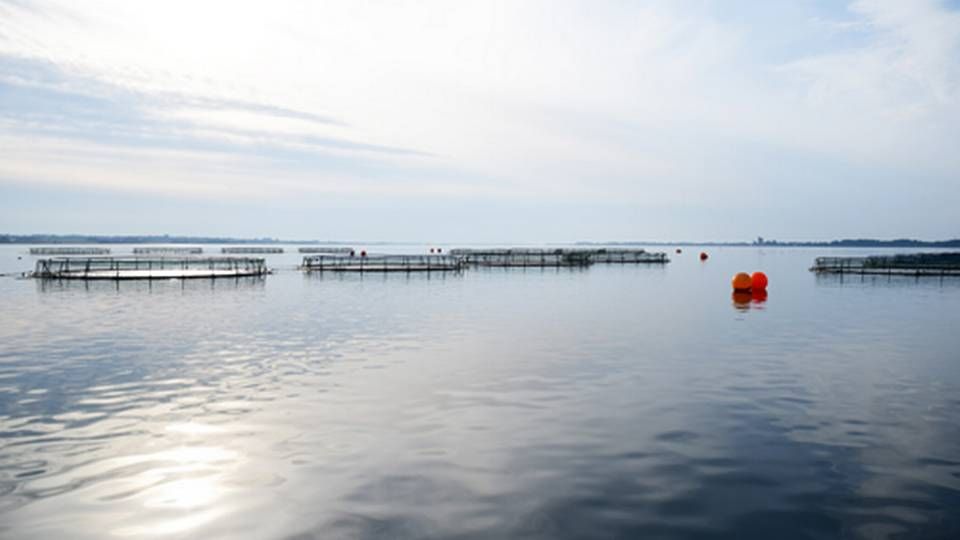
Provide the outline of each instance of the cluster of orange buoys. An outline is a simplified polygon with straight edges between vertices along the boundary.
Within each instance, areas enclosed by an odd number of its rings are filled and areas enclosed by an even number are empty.
[[[753,275],[743,272],[737,273],[732,280],[732,287],[736,292],[766,291],[768,284],[768,279],[765,273],[757,271],[752,274]]]
[[[751,274],[744,272],[740,272],[733,276],[732,280],[733,296],[734,303],[739,307],[746,306],[751,302],[758,303],[762,303],[766,301],[767,295],[767,289],[769,282],[767,275],[764,272],[758,271]],[[710,256],[705,252],[700,252],[699,257],[701,261],[706,261]],[[682,253],[682,249],[676,247],[676,254]]]
[[[758,304],[764,303],[767,298],[768,277],[762,272],[755,272],[751,275],[744,272],[740,272],[735,275],[732,280],[733,293],[732,297],[735,306],[741,309],[746,309],[751,302]]]

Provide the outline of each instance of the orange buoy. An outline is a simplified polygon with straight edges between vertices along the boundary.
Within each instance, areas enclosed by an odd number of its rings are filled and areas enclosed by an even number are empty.
[[[735,275],[732,280],[732,286],[735,291],[749,291],[752,286],[752,279],[750,275],[744,272],[740,272]]]
[[[701,252],[699,256],[700,260],[703,261],[707,260],[708,258],[708,254],[705,252]]]
[[[768,279],[765,273],[758,271],[753,273],[751,277],[752,287],[755,290],[766,290],[768,283]]]

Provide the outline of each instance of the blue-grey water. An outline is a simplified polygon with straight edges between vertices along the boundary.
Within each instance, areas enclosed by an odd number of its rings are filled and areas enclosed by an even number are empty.
[[[597,266],[581,270],[472,270],[460,274],[307,276],[292,269],[298,255],[269,256],[278,272],[263,279],[88,283],[0,279],[0,538],[178,538],[301,539],[316,538],[960,538],[960,278],[817,277],[806,270],[817,255],[880,252],[803,249],[706,248],[712,257],[702,264],[690,247],[666,266]],[[731,297],[729,276],[740,271],[764,270],[772,281],[766,300]],[[0,272],[27,271],[35,260],[20,246],[0,248]]]

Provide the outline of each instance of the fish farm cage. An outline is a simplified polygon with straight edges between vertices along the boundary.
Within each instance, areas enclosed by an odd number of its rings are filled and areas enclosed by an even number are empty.
[[[304,257],[301,268],[306,271],[353,272],[430,272],[457,271],[461,269],[463,265],[462,261],[456,257],[441,255],[378,255],[354,257],[331,255],[315,255]]]
[[[948,253],[924,253],[859,257],[818,257],[810,270],[819,273],[842,274],[871,274],[931,276],[954,275],[960,275],[960,252]]]
[[[102,247],[36,247],[29,250],[30,255],[105,255],[110,253],[110,249]]]
[[[453,249],[449,254],[464,261],[465,264],[477,266],[518,267],[583,266],[599,263],[665,263],[670,262],[665,253],[653,253],[640,249],[633,250],[621,249],[560,249],[511,248],[507,249]]]
[[[204,253],[202,247],[138,247],[133,249],[133,253],[136,255],[195,255]]]
[[[320,247],[311,246],[307,247],[300,247],[298,250],[299,253],[310,254],[349,254],[355,252],[354,248],[348,247]]]
[[[655,264],[662,263],[670,262],[665,252],[648,252],[642,249],[601,249],[590,251],[590,257],[593,262],[610,264],[649,263]]]
[[[162,279],[185,278],[211,278],[257,276],[268,274],[264,258],[235,257],[155,257],[134,256],[130,257],[69,257],[42,259],[37,261],[32,277],[47,279],[85,279],[89,280],[102,279]]]
[[[240,246],[242,247],[223,247],[220,251],[224,254],[280,254],[284,253],[284,249],[281,247],[256,247],[252,246],[248,247]]]

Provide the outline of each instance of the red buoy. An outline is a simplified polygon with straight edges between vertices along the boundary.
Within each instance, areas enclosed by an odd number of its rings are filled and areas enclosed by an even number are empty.
[[[707,260],[708,258],[708,254],[705,252],[701,252],[699,256],[700,260],[703,261]]]
[[[768,279],[765,273],[758,271],[752,274],[751,278],[752,284],[752,288],[755,290],[766,290],[768,283]]]
[[[361,258],[362,257],[366,257],[367,256],[367,252],[364,250],[363,249],[360,253]]]

